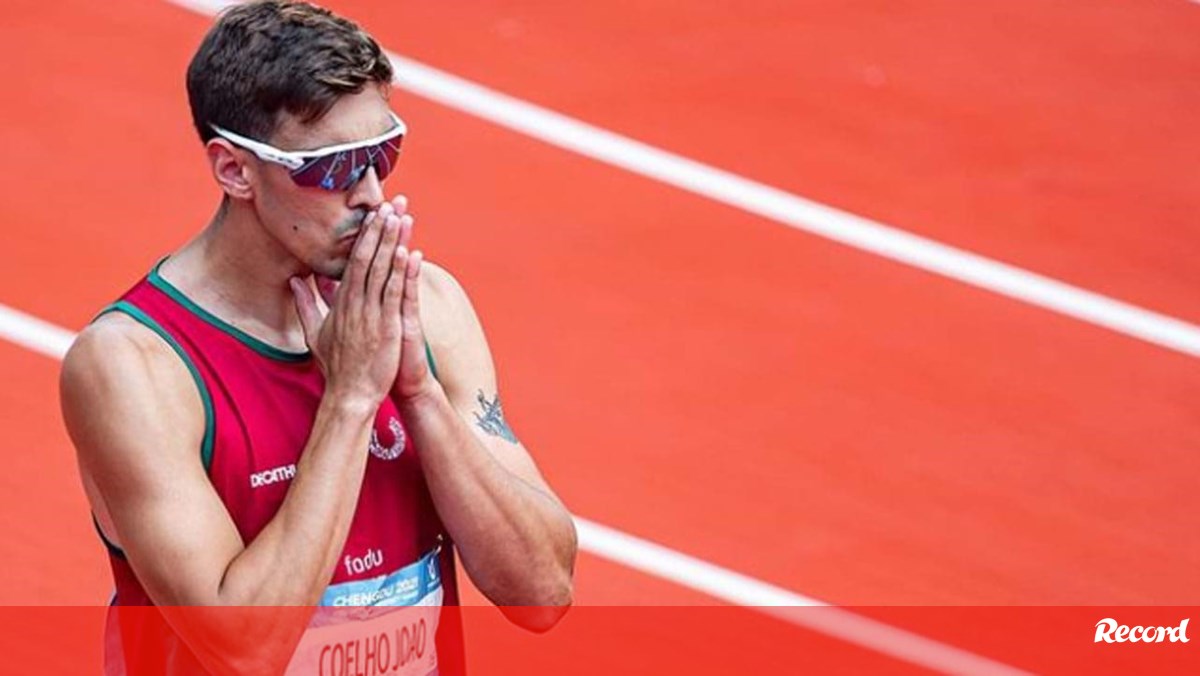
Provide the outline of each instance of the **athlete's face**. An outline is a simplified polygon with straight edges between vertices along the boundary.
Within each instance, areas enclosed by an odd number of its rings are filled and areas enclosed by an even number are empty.
[[[258,187],[255,193],[255,205],[262,223],[287,251],[305,267],[320,275],[340,279],[362,222],[368,213],[382,205],[385,198],[382,184],[374,169],[367,170],[362,179],[345,191],[331,191],[297,186],[285,167],[260,161]],[[305,126],[287,114],[268,143],[284,150],[308,150],[375,137],[394,127],[383,88],[369,86],[362,93],[344,96],[318,122]]]

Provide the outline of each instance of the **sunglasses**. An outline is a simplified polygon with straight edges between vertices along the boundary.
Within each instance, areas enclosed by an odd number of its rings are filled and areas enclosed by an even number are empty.
[[[406,130],[406,125],[396,114],[388,111],[394,125],[388,132],[366,140],[329,146],[313,150],[297,151],[285,151],[210,124],[215,132],[232,143],[255,154],[259,159],[286,167],[296,185],[306,188],[317,188],[328,191],[343,191],[352,187],[373,167],[379,180],[385,179],[391,172],[397,159]]]

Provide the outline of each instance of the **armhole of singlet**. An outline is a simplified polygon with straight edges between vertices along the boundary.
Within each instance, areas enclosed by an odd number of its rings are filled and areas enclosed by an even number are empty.
[[[157,322],[139,308],[127,301],[118,301],[102,310],[92,321],[110,312],[121,312],[150,329],[170,346],[187,368],[199,392],[205,416],[205,426],[200,451],[201,457],[206,473],[210,470],[215,436],[215,419],[211,397],[207,387],[190,357],[178,342]],[[105,535],[93,513],[93,519],[97,532],[108,550],[121,558],[125,558],[124,552]]]
[[[437,368],[434,359],[429,343],[426,340],[425,345],[425,351],[431,372],[435,380],[438,380]]]
[[[106,535],[101,527],[95,514],[93,512],[92,519],[95,530],[102,541],[105,547],[112,555],[122,559],[126,558],[125,554],[122,549],[113,543]]]

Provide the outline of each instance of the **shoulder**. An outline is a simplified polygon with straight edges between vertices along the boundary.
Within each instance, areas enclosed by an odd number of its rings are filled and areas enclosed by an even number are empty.
[[[470,305],[466,290],[454,275],[443,266],[427,259],[421,266],[421,287],[422,299],[429,299],[439,310],[449,312],[462,311],[464,305]]]
[[[136,420],[138,425],[154,425],[155,421],[188,427],[187,421],[203,411],[199,394],[184,363],[164,340],[134,319],[120,312],[110,312],[97,319],[81,331],[64,358],[60,378],[60,394],[65,423],[73,436],[89,439],[95,435],[108,436],[110,428]],[[80,450],[93,446],[85,443]]]
[[[64,357],[62,373],[64,380],[70,382],[103,376],[111,371],[138,372],[145,366],[165,359],[171,352],[168,345],[151,330],[123,312],[111,311],[99,317],[81,331]]]
[[[421,316],[427,339],[435,350],[450,350],[478,334],[482,334],[482,327],[466,289],[452,273],[443,266],[426,260],[421,267]]]
[[[421,288],[421,318],[426,340],[433,354],[439,379],[452,401],[464,406],[470,406],[478,389],[490,391],[495,387],[495,365],[482,325],[465,288],[449,271],[435,263],[427,262],[422,265]]]
[[[80,332],[64,357],[63,370],[66,375],[81,375],[85,373],[101,373],[116,370],[126,373],[144,371],[170,373],[174,370],[166,367],[170,364],[183,364],[167,341],[154,330],[125,312],[117,310],[110,310],[96,318]]]

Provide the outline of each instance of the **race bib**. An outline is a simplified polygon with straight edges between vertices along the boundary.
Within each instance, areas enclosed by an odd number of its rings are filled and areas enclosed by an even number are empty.
[[[443,589],[440,575],[439,546],[412,564],[375,578],[331,585],[321,599],[321,603],[294,653],[286,673],[290,675],[345,676],[369,676],[386,674],[398,676],[426,676],[437,671],[436,633],[443,600]]]

